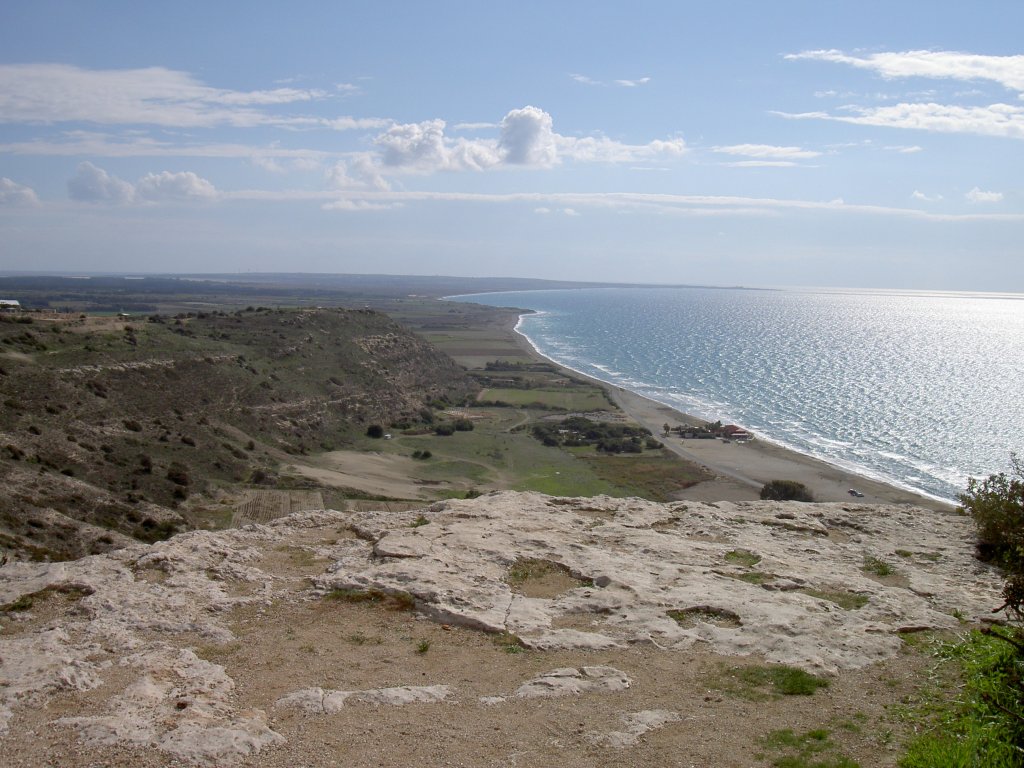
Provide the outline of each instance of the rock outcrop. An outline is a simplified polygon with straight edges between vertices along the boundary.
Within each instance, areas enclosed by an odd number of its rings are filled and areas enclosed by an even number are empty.
[[[864,667],[898,653],[901,633],[958,626],[960,622],[984,619],[999,601],[999,576],[974,560],[968,519],[915,508],[761,502],[661,504],[634,499],[563,499],[534,494],[496,493],[469,501],[447,501],[410,513],[310,511],[237,530],[183,533],[166,541],[54,564],[9,563],[0,572],[0,741],[19,713],[72,697],[76,708],[57,707],[49,725],[74,732],[84,745],[122,745],[197,764],[226,764],[285,742],[275,723],[291,710],[327,716],[358,706],[446,706],[467,696],[457,680],[415,680],[347,690],[297,685],[258,708],[238,705],[234,681],[223,665],[202,658],[202,647],[232,644],[237,638],[229,623],[233,609],[248,608],[263,614],[278,599],[317,601],[327,596],[391,594],[437,622],[500,634],[528,648],[579,651],[630,649],[684,653],[700,648],[731,656],[756,656],[826,674]],[[562,667],[472,699],[479,707],[508,706],[534,697],[619,695],[632,684],[627,671],[582,660],[576,667]],[[680,718],[675,711],[653,709],[623,713],[615,731],[587,734],[589,743],[625,747]],[[317,566],[300,574],[280,553],[295,550]]]

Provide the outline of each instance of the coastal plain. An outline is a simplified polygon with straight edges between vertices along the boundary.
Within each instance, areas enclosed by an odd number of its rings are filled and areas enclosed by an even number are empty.
[[[217,304],[205,293],[150,299],[177,319],[41,312],[29,323],[2,323],[3,463],[9,517],[21,527],[2,541],[11,557],[0,569],[0,748],[11,766],[351,765],[556,766],[775,766],[802,757],[840,766],[892,766],[917,725],[912,712],[957,690],[958,678],[933,655],[945,640],[992,621],[1000,576],[974,559],[971,522],[945,504],[862,478],[758,440],[746,444],[665,436],[662,427],[698,423],[691,416],[552,364],[514,331],[521,310],[443,301],[394,288],[390,294],[324,295],[300,308],[249,306],[255,296],[220,285]],[[573,418],[622,430],[637,452],[601,450],[574,435]],[[822,504],[757,501],[761,484],[779,478],[802,481]],[[69,533],[77,508],[102,511]],[[59,378],[61,397],[44,385],[48,371]],[[188,486],[171,478],[187,462]],[[284,304],[295,287],[274,287]]]

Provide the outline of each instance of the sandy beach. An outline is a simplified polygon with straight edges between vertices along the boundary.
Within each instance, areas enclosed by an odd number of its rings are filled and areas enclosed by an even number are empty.
[[[676,436],[662,438],[663,425],[702,424],[703,420],[621,388],[558,365],[567,374],[587,379],[607,389],[616,403],[630,418],[649,429],[663,441],[667,448],[682,457],[706,467],[716,475],[715,480],[702,482],[682,492],[680,498],[698,501],[738,501],[758,499],[761,487],[770,480],[782,479],[800,481],[810,490],[816,500],[824,502],[847,501],[875,504],[908,504],[939,510],[953,511],[954,505],[868,478],[792,450],[758,439],[745,443],[680,438]],[[508,327],[518,344],[534,358],[558,364],[540,354],[524,336],[516,331],[514,320]],[[850,488],[863,494],[862,498],[851,497]]]

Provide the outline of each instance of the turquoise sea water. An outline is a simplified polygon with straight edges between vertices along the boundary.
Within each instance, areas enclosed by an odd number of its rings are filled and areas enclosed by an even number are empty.
[[[952,499],[965,487],[967,478],[1009,469],[1010,452],[1024,453],[1024,294],[967,294],[833,290],[759,290],[696,288],[618,288],[479,294],[458,299],[537,311],[522,318],[518,328],[543,355],[568,367],[706,419],[740,424],[766,439],[865,475],[939,498]]]

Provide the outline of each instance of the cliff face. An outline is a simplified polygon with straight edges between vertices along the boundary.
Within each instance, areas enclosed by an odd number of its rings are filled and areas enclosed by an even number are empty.
[[[593,765],[599,749],[637,749],[633,764],[663,764],[683,747],[698,764],[731,764],[727,756],[757,744],[755,727],[771,727],[765,705],[752,702],[757,718],[708,694],[704,672],[753,659],[794,666],[844,682],[825,700],[834,717],[848,705],[866,719],[882,706],[861,690],[877,692],[879,676],[893,679],[893,697],[908,666],[901,636],[978,620],[999,604],[999,577],[973,559],[970,522],[962,517],[903,507],[772,502],[659,504],[635,499],[570,499],[497,492],[474,500],[441,502],[411,513],[308,511],[259,525],[219,532],[193,532],[67,563],[10,563],[0,573],[0,747],[17,765],[164,764],[177,760],[210,765],[243,764],[402,764],[444,756],[455,764],[505,764],[524,749],[540,750],[532,765]],[[821,703],[783,711],[783,726],[813,722]],[[713,747],[706,728],[712,710],[719,739],[736,741]],[[892,756],[884,752],[857,756],[867,764],[886,764]],[[665,728],[663,752],[644,735]],[[547,723],[554,740],[537,740],[538,723]]]
[[[143,321],[66,316],[3,318],[0,329],[0,546],[47,559],[75,557],[121,545],[121,535],[154,541],[184,523],[173,507],[191,493],[202,492],[209,483],[247,482],[256,471],[272,466],[281,454],[300,454],[338,447],[368,423],[415,418],[424,403],[442,397],[456,402],[475,388],[454,362],[385,316],[369,311],[324,310],[282,311],[261,309],[228,314],[217,312],[174,318],[155,316]]]

